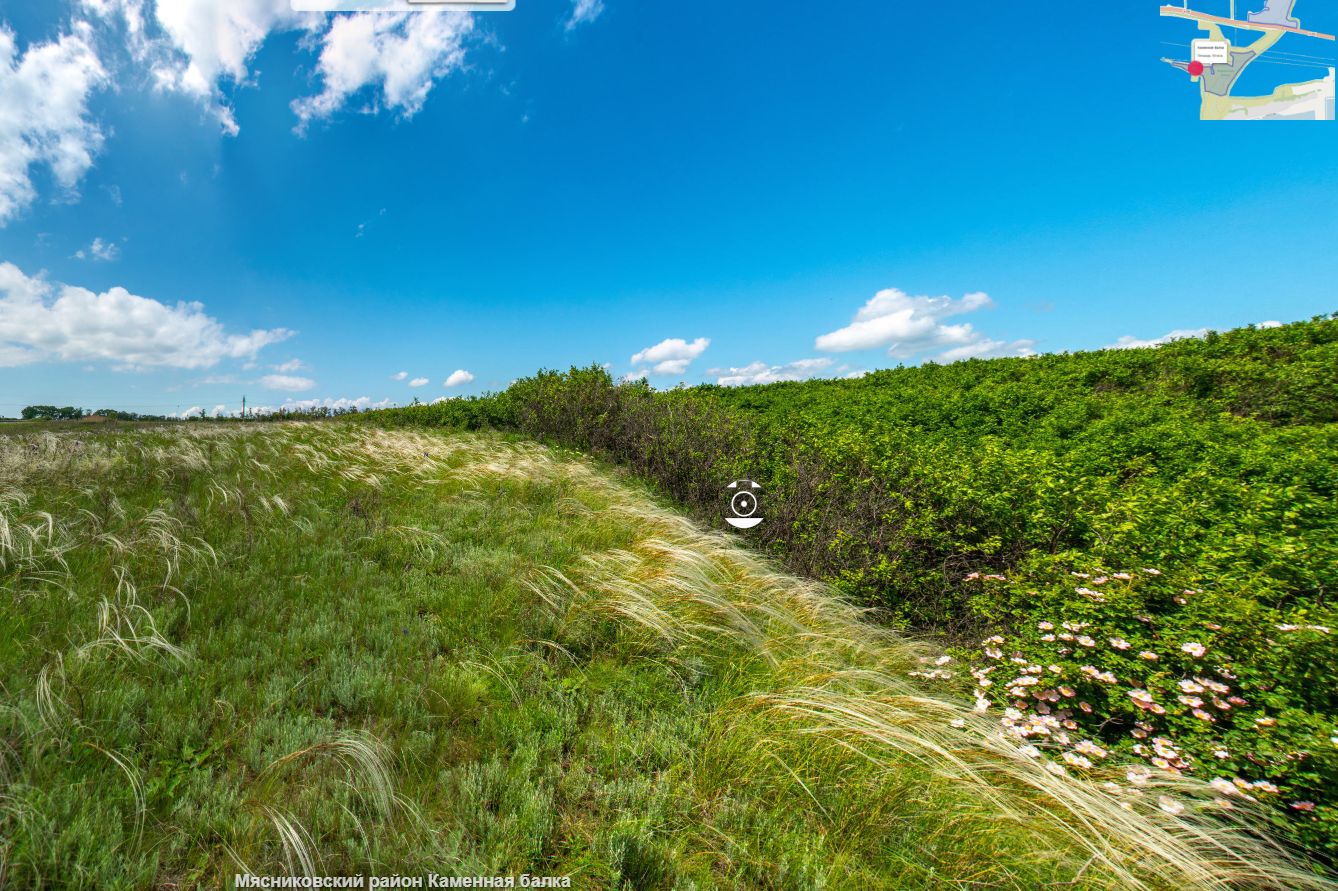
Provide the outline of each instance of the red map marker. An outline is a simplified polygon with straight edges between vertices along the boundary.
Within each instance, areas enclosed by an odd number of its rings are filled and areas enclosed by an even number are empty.
[[[1190,62],[1187,69],[1189,74],[1193,77],[1197,77],[1202,75],[1204,71],[1204,65],[1196,60]]]

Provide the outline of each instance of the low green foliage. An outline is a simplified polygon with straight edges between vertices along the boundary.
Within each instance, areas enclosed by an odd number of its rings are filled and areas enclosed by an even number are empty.
[[[1272,328],[1239,330],[1147,349],[966,362],[878,372],[857,380],[816,381],[734,389],[710,386],[656,393],[643,384],[616,385],[601,368],[541,373],[492,396],[378,413],[378,423],[514,431],[586,451],[626,466],[705,520],[719,521],[724,482],[744,476],[763,482],[766,523],[746,535],[797,572],[831,581],[858,603],[877,608],[884,622],[964,643],[999,634],[1007,639],[1003,658],[1059,667],[1067,683],[1088,686],[1083,666],[1111,672],[1117,683],[1066,719],[1115,750],[1141,744],[1131,731],[1169,739],[1183,754],[1179,769],[1202,777],[1262,783],[1282,831],[1324,858],[1338,858],[1338,661],[1329,630],[1338,626],[1332,594],[1338,587],[1338,317]],[[1208,670],[1173,648],[1196,640],[1208,645],[1212,666],[1236,674],[1242,706],[1207,711],[1210,722],[1172,696],[1162,716],[1137,709],[1127,692],[1144,687],[1164,700],[1172,684]],[[1037,623],[1091,622],[1100,656],[1038,639]],[[1099,601],[1080,593],[1075,571],[1093,577],[1145,569],[1162,572],[1108,584]],[[1112,636],[1152,649],[1165,661],[1152,666],[1108,645]]]
[[[823,586],[786,575],[721,534],[704,531],[588,462],[499,437],[392,432],[347,423],[201,425],[0,436],[0,685],[0,881],[10,888],[227,888],[233,874],[570,875],[579,889],[874,888],[1258,889],[1316,891],[1334,887],[1255,832],[1253,809],[1223,812],[1207,784],[1167,774],[1133,785],[1114,763],[1084,773],[1045,768],[941,676],[953,658],[870,624]]]

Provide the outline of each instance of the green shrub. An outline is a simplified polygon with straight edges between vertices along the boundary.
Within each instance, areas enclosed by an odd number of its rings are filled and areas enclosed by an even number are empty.
[[[1249,328],[1145,349],[964,362],[880,371],[856,380],[825,380],[732,389],[710,386],[656,393],[643,382],[619,385],[600,367],[537,374],[496,395],[372,414],[381,423],[512,431],[588,452],[625,466],[705,521],[719,523],[727,481],[745,476],[763,483],[766,522],[745,534],[793,571],[829,580],[888,623],[959,642],[1002,635],[1024,665],[1054,666],[1092,709],[1067,718],[1110,750],[1139,745],[1132,729],[1172,741],[1189,771],[1276,785],[1278,793],[1249,792],[1278,802],[1278,823],[1309,849],[1338,859],[1337,662],[1332,636],[1318,631],[1278,631],[1278,627],[1334,626],[1331,592],[1338,589],[1338,315],[1270,329]],[[1208,670],[1176,648],[1193,641],[1208,645],[1212,665],[1237,675],[1232,693],[1250,704],[1195,716],[1170,686]],[[1106,643],[1099,658],[1042,638],[1037,624],[1087,621]],[[1167,712],[1152,719],[1127,694],[1145,688]],[[1071,571],[1114,579],[1104,587],[1075,584]],[[1084,664],[1116,678],[1112,685],[1081,674]],[[1129,652],[1109,647],[1111,637],[1130,642]],[[1136,659],[1145,647],[1159,662]]]

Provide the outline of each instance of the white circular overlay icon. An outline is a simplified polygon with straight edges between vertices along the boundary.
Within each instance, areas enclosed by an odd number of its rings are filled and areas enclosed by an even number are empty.
[[[760,484],[750,480],[736,480],[728,485],[727,490],[733,493],[730,498],[730,511],[725,520],[733,527],[742,529],[753,528],[762,522],[763,518],[756,515],[760,507],[758,493],[761,488]]]

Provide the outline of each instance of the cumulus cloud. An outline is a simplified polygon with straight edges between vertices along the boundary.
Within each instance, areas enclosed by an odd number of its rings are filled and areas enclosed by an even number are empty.
[[[572,8],[569,16],[565,24],[565,29],[569,32],[582,24],[593,22],[604,12],[603,0],[572,0]]]
[[[219,404],[214,407],[210,413],[211,417],[218,418],[226,416],[228,413],[227,405]]]
[[[970,293],[957,300],[947,297],[910,296],[897,288],[881,290],[860,308],[850,325],[816,338],[816,349],[828,352],[843,352],[885,348],[888,356],[895,359],[906,359],[937,351],[935,358],[942,361],[1010,355],[1032,355],[1035,342],[1030,340],[1006,342],[990,339],[967,322],[948,324],[946,319],[991,307],[993,303],[987,294],[979,292]]]
[[[1178,340],[1200,338],[1204,337],[1208,332],[1208,328],[1200,328],[1196,329],[1178,329],[1156,338],[1142,339],[1128,335],[1120,337],[1114,344],[1107,345],[1104,349],[1136,349],[1160,346]]]
[[[680,338],[672,338],[664,340],[633,355],[630,360],[633,365],[651,364],[650,369],[632,373],[637,377],[649,374],[662,375],[680,375],[685,373],[690,364],[710,346],[710,338],[699,337],[690,343]]]
[[[265,376],[260,379],[260,384],[268,389],[283,391],[302,392],[312,389],[316,386],[316,382],[309,378],[287,375],[275,374]]]
[[[436,10],[393,13],[356,13],[345,15],[294,12],[287,0],[81,0],[85,10],[109,22],[122,22],[131,57],[147,68],[157,89],[194,97],[216,116],[225,132],[234,135],[240,131],[232,108],[226,98],[226,86],[252,83],[254,58],[271,34],[303,31],[302,48],[317,52],[315,73],[320,92],[292,103],[300,131],[313,119],[329,117],[366,88],[374,90],[368,109],[386,108],[409,118],[421,108],[436,80],[464,66],[466,37],[473,31],[473,18],[469,14]]]
[[[209,368],[226,359],[254,358],[263,347],[286,340],[295,333],[287,329],[254,330],[246,334],[229,334],[220,322],[206,314],[200,302],[181,302],[171,305],[135,295],[118,286],[100,294],[76,286],[52,284],[39,277],[28,277],[12,263],[0,263],[0,366],[13,366],[45,361],[109,361],[121,370],[156,367]]]
[[[412,388],[419,388],[425,386],[429,383],[429,379],[425,377],[419,377],[421,378],[416,378],[409,382],[408,386]]]
[[[362,396],[355,398],[332,398],[295,400],[289,399],[279,406],[257,406],[252,411],[257,415],[273,414],[281,411],[294,412],[309,411],[315,409],[328,409],[337,411],[378,409],[389,407],[393,403],[388,399],[373,401],[370,397]]]
[[[76,251],[75,258],[80,259],[89,259],[97,261],[111,261],[117,259],[120,253],[119,246],[112,242],[107,242],[96,236],[93,241],[87,248]]]
[[[470,383],[475,380],[475,376],[467,370],[462,369],[458,369],[451,374],[442,385],[446,387],[453,387],[462,386]]]
[[[14,33],[0,24],[0,227],[34,202],[36,190],[31,177],[35,168],[46,168],[56,183],[67,192],[73,192],[103,145],[104,137],[100,128],[89,118],[87,104],[90,94],[107,83],[108,75],[92,45],[91,28],[78,22],[69,31],[51,42],[32,44],[19,56]]]
[[[465,39],[473,29],[473,19],[469,14],[435,11],[421,11],[402,14],[357,15],[336,17],[320,39],[322,48],[316,67],[322,82],[321,93],[292,102],[292,108],[299,120],[297,127],[299,133],[314,119],[331,117],[352,96],[369,87],[378,88],[379,106],[407,118],[419,112],[436,81],[465,65]]]
[[[392,376],[392,380],[398,381],[402,381],[406,380],[409,376],[408,371],[401,371]]]
[[[834,360],[827,358],[812,358],[800,360],[783,365],[771,365],[758,361],[742,367],[734,368],[711,369],[709,373],[717,378],[717,384],[724,386],[739,386],[774,383],[785,381],[802,381],[828,373],[834,364]]]
[[[1283,323],[1281,321],[1273,320],[1267,320],[1259,323],[1257,327],[1261,329],[1270,329],[1283,327]]]

